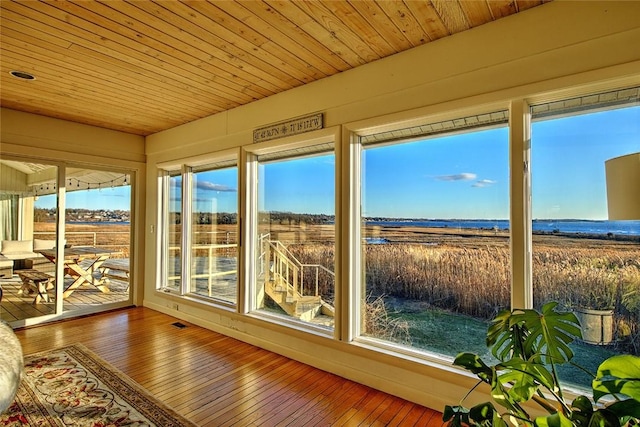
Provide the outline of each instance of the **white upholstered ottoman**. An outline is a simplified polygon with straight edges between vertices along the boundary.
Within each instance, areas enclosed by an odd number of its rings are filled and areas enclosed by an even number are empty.
[[[22,378],[23,368],[23,357],[21,345],[18,339],[9,325],[0,320],[0,348],[3,348],[0,352],[0,414],[11,405],[14,399]]]

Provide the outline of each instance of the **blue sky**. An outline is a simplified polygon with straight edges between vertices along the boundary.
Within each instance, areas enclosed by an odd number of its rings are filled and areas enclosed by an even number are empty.
[[[509,219],[509,202],[508,129],[504,127],[495,129],[424,140],[397,146],[373,148],[364,153],[364,166],[363,215],[368,216],[443,219]],[[532,182],[532,215],[534,219],[607,219],[605,173],[605,160],[622,155],[640,151],[640,107],[634,107],[535,122],[532,126],[531,160]]]
[[[105,210],[130,210],[131,197],[130,194],[130,186],[116,187],[100,189],[74,191],[66,193],[66,208]],[[39,196],[35,203],[35,207],[49,209],[56,207],[56,195],[47,195],[45,196]]]
[[[335,155],[321,155],[295,160],[287,160],[261,165],[259,169],[259,210],[264,211],[279,211],[301,213],[309,213],[333,215],[335,211]]]
[[[605,168],[605,160],[640,151],[640,107],[634,107],[575,116],[562,119],[548,120],[534,123],[532,127],[532,184],[533,218],[562,218],[607,219]]]
[[[362,214],[369,217],[456,219],[507,219],[509,215],[509,172],[508,129],[504,127],[494,129],[434,138],[408,143],[365,149],[363,156]],[[542,219],[578,218],[583,219],[607,219],[604,160],[622,155],[640,151],[640,106],[536,122],[532,126],[532,150],[531,155],[533,218]],[[259,210],[334,214],[335,191],[334,186],[335,163],[333,154],[294,160],[282,160],[261,165],[259,171]],[[198,174],[194,186],[196,211],[237,212],[237,170],[233,168]],[[128,187],[68,193],[67,207],[90,207],[96,209],[128,209],[129,201]],[[53,207],[55,200],[44,206],[46,197],[40,197],[37,207]]]
[[[373,147],[365,150],[363,156],[363,215],[369,217],[426,218],[505,218],[508,214],[509,175],[508,170],[508,131],[506,127],[502,128],[429,139],[395,146]]]
[[[194,190],[194,210],[200,212],[218,212],[237,213],[237,200],[238,196],[237,192],[238,178],[237,168],[229,168],[206,172],[201,172],[195,175],[193,184]]]

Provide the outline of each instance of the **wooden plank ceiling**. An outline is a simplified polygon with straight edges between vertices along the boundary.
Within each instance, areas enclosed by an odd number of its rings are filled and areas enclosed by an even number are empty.
[[[326,77],[542,4],[548,0],[348,0],[287,1],[283,0],[167,1],[2,1],[0,5],[0,27],[1,103],[4,107],[142,135],[147,135],[226,110]],[[35,80],[23,80],[10,75],[11,70],[35,75]]]

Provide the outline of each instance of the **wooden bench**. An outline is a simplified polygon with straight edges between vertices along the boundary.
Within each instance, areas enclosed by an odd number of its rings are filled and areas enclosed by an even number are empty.
[[[11,278],[13,274],[13,267],[14,263],[13,260],[7,259],[0,255],[0,278]]]
[[[119,258],[109,258],[98,268],[101,274],[101,279],[104,279],[105,282],[109,282],[109,278],[128,281],[130,276],[129,259]],[[113,274],[113,272],[117,272],[120,274]]]
[[[49,302],[48,290],[54,287],[53,283],[54,277],[46,273],[31,269],[26,269],[22,270],[17,270],[16,272],[22,281],[22,286],[18,293],[21,294],[25,293],[29,294],[36,293],[33,304],[37,304],[42,301]]]

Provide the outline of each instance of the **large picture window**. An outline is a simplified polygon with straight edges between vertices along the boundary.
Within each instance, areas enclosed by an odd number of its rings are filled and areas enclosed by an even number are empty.
[[[255,241],[255,273],[253,289],[255,311],[262,314],[268,314],[291,321],[315,326],[321,329],[333,330],[335,311],[335,158],[332,142],[295,149],[270,151],[256,156],[254,164],[257,174],[253,192],[256,196],[255,217],[257,234],[253,237]]]
[[[490,321],[503,309],[539,308],[548,301],[558,301],[562,310],[575,312],[583,327],[583,339],[573,343],[576,363],[592,371],[611,354],[621,353],[640,354],[640,218],[611,218],[606,166],[613,159],[640,154],[640,110],[637,87],[608,93],[546,103],[514,99],[488,111],[439,113],[436,119],[408,117],[410,125],[377,124],[368,120],[354,124],[350,140],[336,146],[339,136],[336,128],[244,146],[240,164],[236,155],[184,165],[162,175],[163,271],[159,288],[187,298],[223,302],[264,321],[326,335],[347,342],[354,340],[384,351],[450,362],[459,352],[472,352],[491,359],[485,340]],[[560,370],[561,380],[578,386],[589,385],[587,376],[563,366]],[[598,311],[593,321],[583,316]]]
[[[563,308],[576,314],[582,325],[583,341],[574,343],[574,361],[593,372],[604,359],[616,353],[640,354],[640,215],[633,220],[617,220],[609,217],[605,163],[611,159],[640,152],[640,108],[636,91],[625,90],[532,106],[531,172],[532,176],[532,262],[534,305],[538,307],[551,300],[560,302]],[[591,379],[581,371],[568,367],[561,373],[566,381],[588,385]],[[640,197],[636,186],[636,194],[627,194],[629,198]]]
[[[360,336],[380,340],[421,351],[452,357],[460,351],[484,352],[487,323],[499,310],[509,307],[510,295],[509,208],[509,154],[506,110],[361,137],[361,237],[362,281],[360,293]]]

